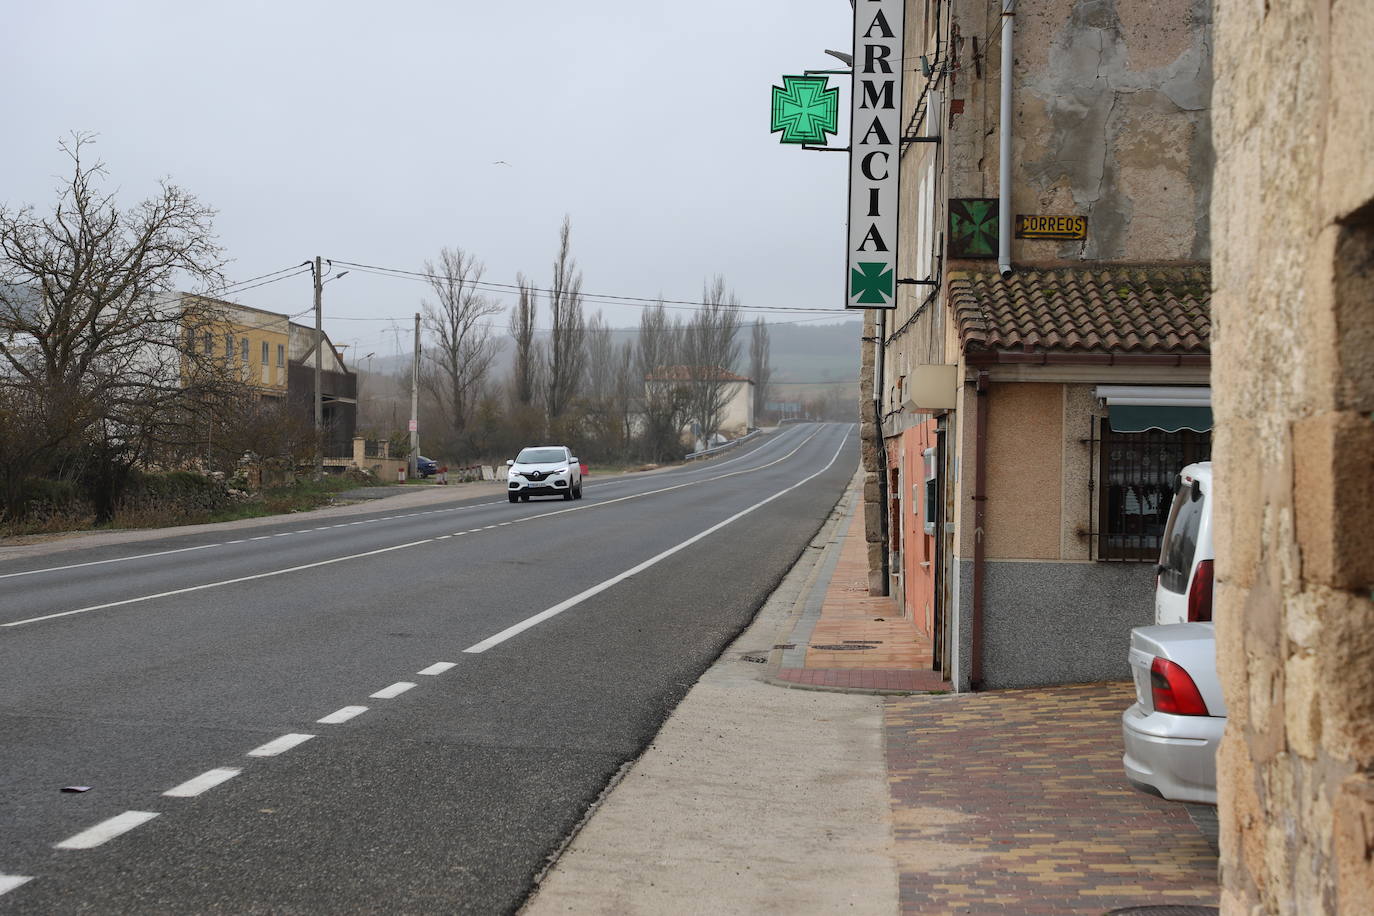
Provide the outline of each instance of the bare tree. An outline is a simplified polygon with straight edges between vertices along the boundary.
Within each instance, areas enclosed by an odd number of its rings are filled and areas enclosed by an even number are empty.
[[[200,348],[190,346],[178,284],[207,289],[221,285],[223,260],[212,230],[214,211],[177,186],[164,181],[159,193],[124,211],[99,187],[106,174],[102,164],[82,161],[90,136],[77,134],[59,146],[73,163],[52,215],[40,216],[31,205],[17,209],[0,206],[0,388],[32,405],[33,438],[7,456],[14,462],[0,470],[6,503],[13,505],[25,477],[39,470],[52,477],[56,468],[84,482],[100,519],[109,517],[132,467],[152,449],[184,439],[195,420],[197,399],[209,389],[233,385],[233,375]]]
[[[724,279],[718,276],[704,286],[702,306],[684,328],[683,343],[683,361],[685,372],[690,380],[689,393],[688,419],[693,425],[695,434],[708,443],[721,426],[735,380],[733,370],[739,354],[737,335],[740,323],[738,302],[733,293],[727,293]]]
[[[599,312],[589,320],[586,334],[587,352],[586,414],[590,427],[591,451],[600,452],[602,457],[623,457],[627,451],[631,435],[630,415],[639,391],[633,382],[634,351],[629,341],[616,345],[613,334]]]
[[[680,439],[688,402],[687,387],[681,368],[683,332],[679,324],[669,318],[663,303],[643,310],[634,356],[634,373],[642,387],[641,428],[641,450],[646,459],[656,462],[682,455]]]
[[[424,350],[424,358],[434,368],[440,404],[445,408],[449,438],[457,444],[467,428],[473,403],[497,351],[497,344],[485,322],[486,318],[499,312],[501,306],[482,295],[478,288],[485,266],[471,254],[458,247],[441,249],[438,265],[426,260],[424,267],[437,302],[423,301],[424,323],[436,343]]]
[[[756,425],[760,424],[766,407],[768,386],[771,378],[770,353],[770,342],[767,327],[761,315],[755,321],[752,327],[750,346],[750,376],[754,383],[754,398],[753,411]]]
[[[527,408],[533,406],[538,390],[540,356],[535,334],[537,319],[537,298],[525,275],[517,273],[518,300],[513,309],[510,321],[510,333],[514,343],[514,355],[511,384],[513,399],[518,407]]]
[[[551,421],[560,417],[576,397],[582,384],[585,363],[584,345],[586,325],[583,313],[581,290],[582,276],[570,254],[570,218],[566,216],[561,228],[559,251],[553,266],[553,279],[549,293],[551,335],[548,343],[545,379],[547,395],[546,406]]]

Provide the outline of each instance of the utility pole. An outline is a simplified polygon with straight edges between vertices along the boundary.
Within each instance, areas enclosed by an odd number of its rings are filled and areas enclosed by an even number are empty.
[[[418,395],[420,356],[420,314],[416,313],[414,317],[414,348],[412,365],[411,394],[411,414],[409,427],[410,443],[410,453],[408,461],[408,476],[412,478],[416,476],[419,451],[418,420]]]
[[[314,406],[315,459],[315,479],[322,479],[323,475],[322,433],[323,429],[322,390],[322,282],[322,257],[315,256],[313,275],[314,280],[315,354],[313,394]]]

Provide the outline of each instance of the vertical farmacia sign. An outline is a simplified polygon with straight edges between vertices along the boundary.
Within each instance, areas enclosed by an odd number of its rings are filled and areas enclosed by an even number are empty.
[[[904,0],[856,0],[854,8],[853,79],[850,155],[850,178],[846,308],[895,308],[897,258],[903,59],[903,30]]]

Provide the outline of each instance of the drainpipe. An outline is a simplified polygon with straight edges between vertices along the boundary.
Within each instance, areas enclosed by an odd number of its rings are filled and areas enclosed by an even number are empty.
[[[1001,275],[1005,279],[1012,274],[1011,255],[1012,225],[1011,200],[1012,172],[1012,93],[1014,14],[1015,0],[1004,0],[1001,15],[1001,71],[999,129],[999,241],[998,267]]]
[[[889,582],[890,572],[889,551],[890,547],[888,511],[889,501],[887,478],[887,461],[885,441],[883,433],[883,398],[885,390],[885,347],[886,327],[885,312],[878,309],[875,362],[875,390],[874,404],[878,486],[880,503],[879,514],[880,536],[882,540],[881,551],[882,596],[888,596],[890,592]]]
[[[980,689],[982,682],[982,653],[985,557],[985,520],[987,461],[988,374],[986,370],[979,370],[976,383],[977,403],[975,455],[974,515],[974,554],[971,641],[970,678],[972,689]]]

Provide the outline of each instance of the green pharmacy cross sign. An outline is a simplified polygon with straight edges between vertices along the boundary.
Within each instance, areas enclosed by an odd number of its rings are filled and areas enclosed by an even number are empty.
[[[826,134],[835,134],[838,130],[839,88],[827,88],[829,77],[816,77],[788,75],[783,77],[783,87],[772,86],[772,115],[770,132],[783,132],[779,142],[794,144],[826,144]]]
[[[851,269],[851,285],[850,294],[859,303],[883,306],[894,298],[894,276],[893,271],[886,262],[859,262],[856,267]]]

